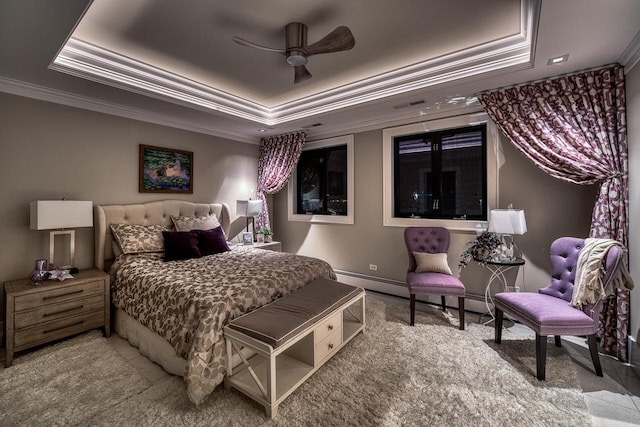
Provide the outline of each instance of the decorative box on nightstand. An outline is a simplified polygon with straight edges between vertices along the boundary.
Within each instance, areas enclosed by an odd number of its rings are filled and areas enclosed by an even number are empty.
[[[105,336],[110,336],[110,279],[108,274],[95,269],[82,271],[70,279],[59,281],[47,280],[34,285],[30,279],[15,280],[4,283],[6,353],[5,358],[5,367],[11,367],[15,352],[23,350],[95,328],[103,327]]]

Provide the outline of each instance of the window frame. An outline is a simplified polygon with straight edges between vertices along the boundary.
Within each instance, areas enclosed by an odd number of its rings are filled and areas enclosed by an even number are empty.
[[[383,227],[435,226],[445,227],[451,230],[468,231],[486,230],[488,221],[459,219],[435,219],[394,217],[394,180],[395,174],[394,137],[458,128],[486,123],[486,133],[487,213],[493,207],[497,206],[498,190],[498,151],[499,144],[497,128],[484,112],[453,117],[383,129]]]
[[[354,208],[355,198],[354,191],[355,187],[354,182],[354,148],[353,135],[347,135],[315,141],[306,142],[303,151],[342,145],[347,145],[347,215],[306,214],[297,214],[297,177],[298,171],[296,166],[288,183],[288,221],[296,221],[314,223],[354,224]]]

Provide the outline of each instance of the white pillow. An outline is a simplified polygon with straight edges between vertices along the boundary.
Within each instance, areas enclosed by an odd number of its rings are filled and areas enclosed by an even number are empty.
[[[413,252],[416,263],[415,273],[430,272],[434,272],[452,275],[452,273],[447,260],[447,253],[435,253]]]

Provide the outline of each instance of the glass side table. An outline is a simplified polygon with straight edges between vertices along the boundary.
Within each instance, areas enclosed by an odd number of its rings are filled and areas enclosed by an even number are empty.
[[[491,287],[495,280],[497,281],[501,287],[502,291],[508,292],[509,288],[505,274],[512,269],[525,265],[525,260],[519,257],[515,257],[512,259],[506,259],[502,260],[494,259],[485,260],[478,258],[473,259],[485,268],[489,270],[491,274],[485,289],[485,304],[487,308],[487,314],[492,318],[483,324],[487,324],[495,320],[495,314],[491,307],[494,305],[493,299],[491,293]],[[518,292],[518,288],[515,285],[513,286]]]

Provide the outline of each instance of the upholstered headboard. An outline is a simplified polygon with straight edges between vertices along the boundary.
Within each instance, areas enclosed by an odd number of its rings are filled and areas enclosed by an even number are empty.
[[[172,226],[171,216],[202,216],[212,214],[216,215],[224,231],[228,236],[231,220],[229,206],[224,203],[195,203],[177,200],[165,200],[140,204],[118,205],[96,205],[94,211],[95,241],[95,260],[96,268],[103,270],[108,269],[114,257],[112,246],[113,237],[109,225],[115,223],[146,225],[158,224]]]

